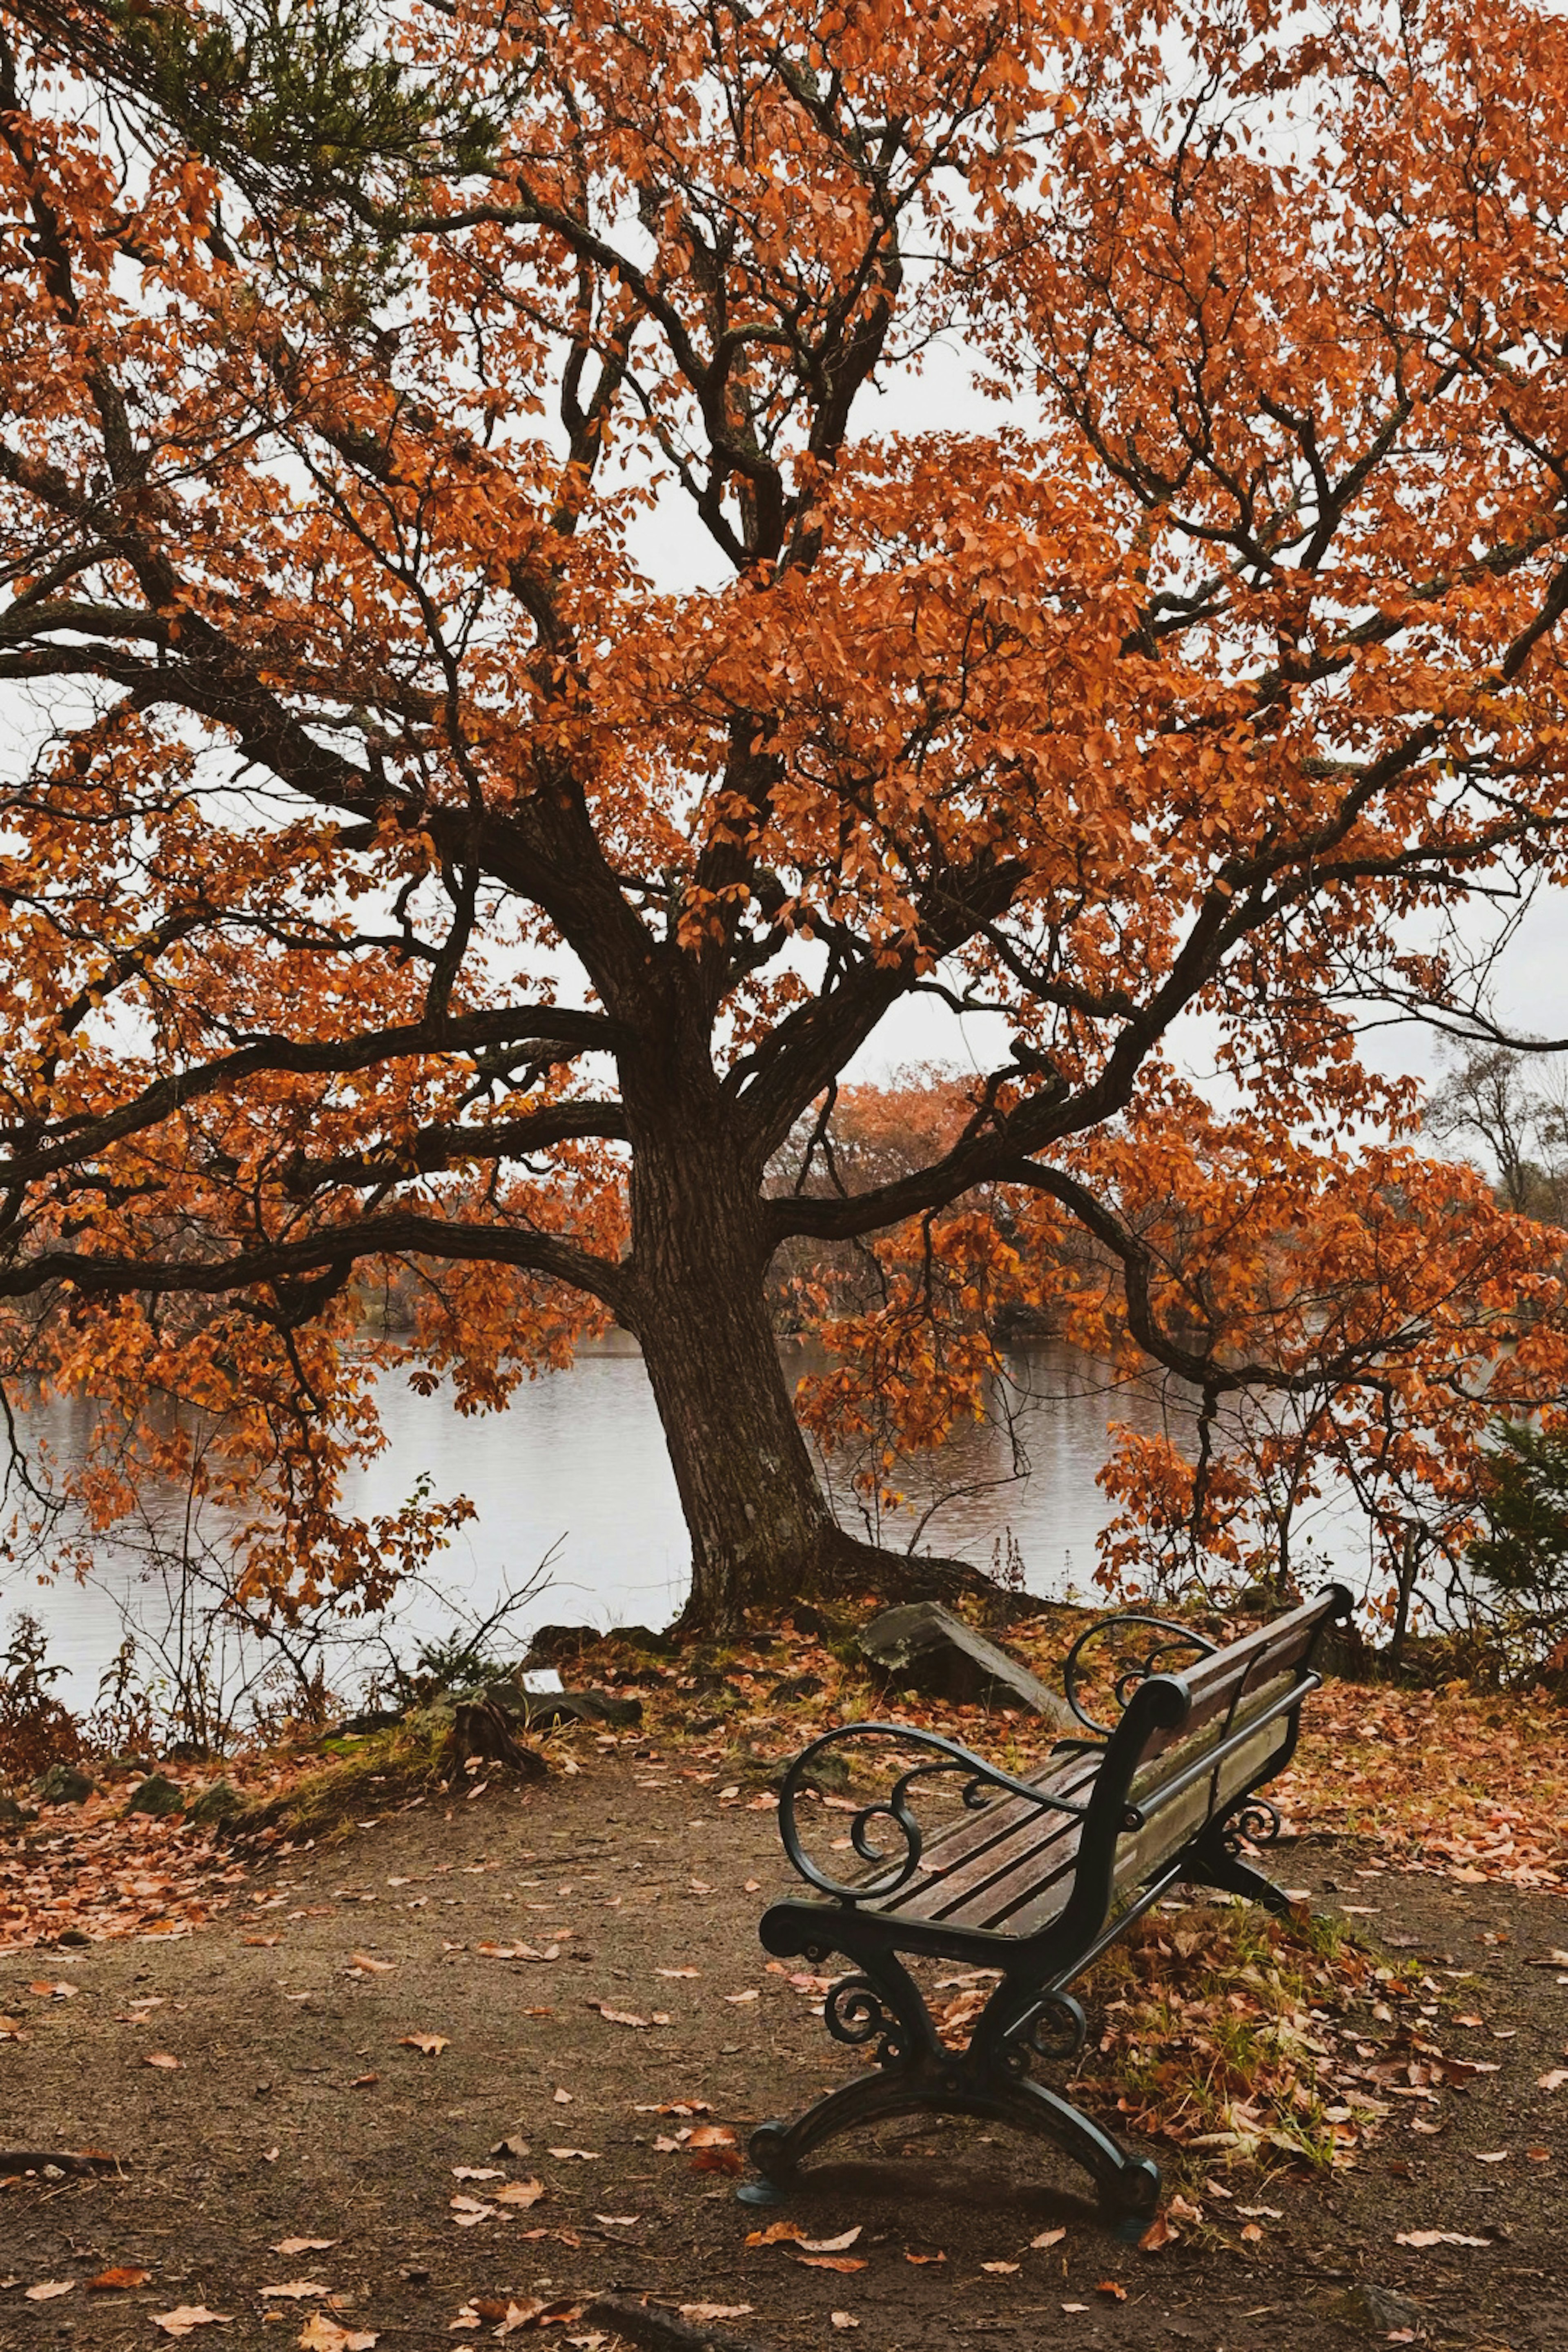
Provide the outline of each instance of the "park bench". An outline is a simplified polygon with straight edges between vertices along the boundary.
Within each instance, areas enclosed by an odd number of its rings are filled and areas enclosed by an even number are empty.
[[[1161,2191],[1158,2166],[1129,2156],[1108,2133],[1029,2071],[1036,2061],[1071,2060],[1083,2045],[1087,2021],[1068,1987],[1141,1916],[1183,1882],[1205,1885],[1283,1910],[1289,1899],[1242,1854],[1243,1841],[1266,1844],[1279,1833],[1279,1813],[1258,1791],[1287,1764],[1298,1738],[1302,1701],[1322,1680],[1312,1663],[1326,1626],[1350,1613],[1351,1595],[1338,1586],[1224,1648],[1163,1619],[1136,1613],[1100,1620],[1076,1641],[1063,1668],[1067,1699],[1086,1736],[1060,1739],[1042,1769],[1025,1779],[996,1769],[951,1740],[894,1722],[845,1723],[811,1742],[792,1763],[780,1788],[779,1825],[787,1857],[816,1894],[773,1902],[759,1927],[769,1952],[818,1965],[837,1952],[854,1967],[826,1991],[824,2022],[837,2042],[873,2048],[877,2070],[830,2092],[791,2122],[763,2122],[749,2142],[760,2178],[740,2188],[747,2202],[776,2202],[808,2151],[850,2128],[930,2110],[984,2117],[1043,2136],[1088,2168],[1107,2204],[1124,2216],[1151,2212]],[[839,1777],[823,1759],[861,1742],[892,1776],[890,1788],[854,1813],[847,1843],[864,1868],[841,1877],[810,1859],[801,1843],[800,1799]],[[906,1959],[951,1961],[1000,1976],[963,2051],[946,2046]],[[913,1802],[944,1782],[958,1794],[957,1817],[923,1834]],[[1083,1700],[1108,1677],[1111,1722],[1096,1720]],[[817,1818],[838,1829],[846,1814],[819,1809]]]

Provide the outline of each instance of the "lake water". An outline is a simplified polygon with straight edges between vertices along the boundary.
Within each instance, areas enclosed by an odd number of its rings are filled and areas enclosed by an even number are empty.
[[[431,1571],[448,1600],[418,1593],[395,1611],[389,1635],[405,1654],[417,1638],[444,1631],[456,1608],[482,1612],[507,1583],[521,1584],[549,1557],[546,1584],[512,1622],[517,1634],[542,1622],[667,1624],[685,1597],[689,1551],[665,1445],[636,1343],[615,1339],[581,1354],[572,1370],[526,1383],[503,1414],[459,1417],[444,1396],[421,1397],[399,1379],[384,1382],[380,1402],[388,1446],[350,1489],[350,1506],[366,1516],[395,1509],[424,1473],[436,1497],[467,1494],[479,1512]],[[1111,1508],[1095,1480],[1109,1451],[1108,1421],[1156,1430],[1168,1409],[1154,1391],[1110,1386],[1104,1367],[1058,1343],[1039,1342],[1010,1356],[1007,1397],[1029,1469],[1015,1479],[1012,1444],[1001,1416],[963,1429],[911,1477],[910,1508],[883,1526],[882,1539],[902,1547],[932,1496],[946,1495],[919,1538],[919,1548],[992,1566],[997,1549],[1016,1544],[1027,1589],[1047,1596],[1090,1591],[1097,1538]],[[58,1687],[71,1705],[86,1705],[123,1634],[125,1611],[151,1625],[162,1612],[128,1556],[104,1543],[91,1581],[40,1586],[0,1564],[0,1625],[24,1606],[39,1617],[71,1681]],[[83,1408],[58,1407],[29,1417],[28,1436],[45,1435],[64,1463],[79,1454],[89,1427]],[[1364,1536],[1344,1517],[1320,1535],[1320,1549],[1343,1570],[1364,1563]],[[786,1349],[786,1364],[798,1377],[817,1360],[804,1348]],[[862,1528],[852,1496],[835,1496],[844,1523]]]

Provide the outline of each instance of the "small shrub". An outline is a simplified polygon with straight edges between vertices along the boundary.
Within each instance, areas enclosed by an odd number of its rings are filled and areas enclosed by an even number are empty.
[[[7,1648],[0,1657],[0,1781],[29,1782],[55,1762],[75,1763],[84,1751],[80,1729],[74,1717],[47,1687],[67,1671],[62,1665],[47,1664],[47,1636],[36,1617],[23,1612],[14,1621]]]

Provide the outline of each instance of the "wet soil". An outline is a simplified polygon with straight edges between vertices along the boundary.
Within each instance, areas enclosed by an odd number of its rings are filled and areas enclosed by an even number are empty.
[[[1568,2348],[1568,2091],[1537,2084],[1568,2060],[1568,1903],[1543,1894],[1384,1871],[1351,1847],[1302,1840],[1280,1875],[1426,1966],[1475,2024],[1447,2038],[1499,2068],[1442,2095],[1438,2133],[1412,2130],[1435,2110],[1413,2100],[1347,2171],[1220,2174],[1233,2199],[1204,2198],[1209,2219],[1258,2205],[1254,2242],[1229,2218],[1154,2254],[1120,2239],[1095,2213],[1079,2176],[1046,2148],[964,2124],[901,2124],[822,2153],[785,2212],[820,2240],[859,2227],[849,2272],[810,2266],[792,2246],[744,2244],[772,2216],[736,2203],[732,2179],[693,2169],[690,2148],[655,2146],[706,2120],[735,2129],[795,2110],[856,2068],[796,1989],[765,1967],[755,1922],[782,1874],[773,1814],[616,1757],[525,1793],[492,1787],[476,1801],[425,1805],[259,1867],[230,1913],[190,1937],[123,1940],[0,1959],[0,2006],[24,2031],[0,2045],[0,2147],[111,2151],[122,2177],[17,2179],[0,2197],[0,2347],[155,2347],[153,2315],[188,2305],[230,2315],[184,2338],[203,2351],[294,2345],[316,2311],[396,2352],[489,2339],[492,2325],[452,2326],[475,2296],[584,2300],[605,2289],[748,2309],[724,2324],[762,2348],[851,2343],[861,2352],[931,2352],[958,2341],[1261,2352],[1388,2340],[1389,2327],[1333,2315],[1358,2280],[1411,2301],[1415,2340],[1510,2352]],[[542,2199],[462,2224],[454,2197],[485,2205],[502,2181],[541,2180]],[[90,2293],[86,2282],[112,2265],[150,2272],[145,2288]],[[1482,2242],[1402,2247],[1398,2235],[1432,2230]],[[291,2256],[271,2251],[292,2237],[334,2242]],[[296,2282],[313,2294],[267,2298],[261,2289]],[[27,2287],[69,2282],[68,2293],[29,2301]],[[700,2100],[711,2117],[650,2112]],[[571,2320],[542,2341],[585,2337]],[[445,2037],[429,2055],[403,2039]]]

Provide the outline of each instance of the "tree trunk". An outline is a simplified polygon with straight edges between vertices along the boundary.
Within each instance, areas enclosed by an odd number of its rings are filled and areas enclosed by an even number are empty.
[[[798,1423],[765,1297],[767,1253],[755,1184],[731,1157],[718,1120],[681,1122],[677,1144],[639,1140],[631,1178],[637,1331],[692,1544],[691,1587],[679,1622],[683,1632],[716,1635],[737,1628],[747,1608],[784,1612],[792,1599],[847,1590],[894,1597],[950,1597],[966,1588],[989,1590],[987,1580],[963,1563],[884,1551],[841,1530],[830,1509]]]
[[[795,1416],[766,1304],[763,1253],[739,1217],[685,1202],[651,1246],[639,1240],[639,1336],[692,1547],[691,1591],[681,1621],[688,1629],[716,1633],[734,1627],[745,1607],[776,1606],[818,1585],[837,1529]]]

